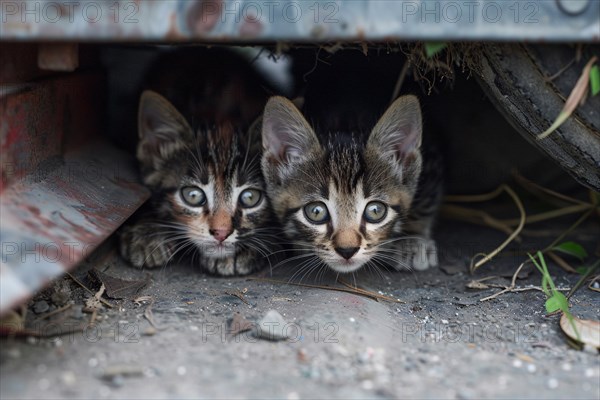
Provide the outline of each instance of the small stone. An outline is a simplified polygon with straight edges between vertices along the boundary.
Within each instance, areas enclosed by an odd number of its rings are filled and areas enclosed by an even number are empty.
[[[77,380],[75,373],[71,371],[67,371],[62,374],[61,379],[63,383],[67,386],[73,386],[76,384]]]
[[[521,360],[519,359],[514,359],[512,365],[516,368],[520,368],[523,364]]]
[[[142,336],[152,336],[156,334],[157,332],[157,331],[153,326],[149,326],[142,332]]]
[[[551,389],[556,389],[559,385],[559,384],[558,380],[554,378],[550,378],[547,382],[548,387]]]
[[[116,388],[124,386],[125,380],[123,376],[123,375],[118,374],[120,375],[116,375],[111,378],[110,383],[112,386]]]
[[[269,310],[265,316],[259,321],[255,329],[252,333],[254,337],[275,341],[288,339],[287,324],[282,315],[275,310]]]
[[[49,305],[46,301],[42,300],[41,300],[34,303],[33,310],[36,314],[40,314],[48,311],[49,309]]]
[[[181,366],[177,367],[177,374],[181,376],[185,375],[187,372],[187,370],[185,366]]]
[[[537,369],[536,365],[534,364],[528,364],[527,367],[527,371],[531,373],[534,373]]]

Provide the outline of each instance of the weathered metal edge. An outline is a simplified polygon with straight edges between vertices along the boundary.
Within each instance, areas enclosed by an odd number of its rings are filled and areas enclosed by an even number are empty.
[[[50,40],[73,41],[120,41],[252,43],[280,41],[296,41],[317,43],[335,41],[428,40],[546,41],[561,42],[567,41],[594,42],[600,40],[600,2],[591,0],[583,2],[580,10],[567,10],[559,1],[529,0],[501,1],[486,0],[470,1],[417,0],[369,0],[307,1],[201,0],[105,1],[83,0],[75,2],[3,1],[0,10],[0,39],[8,41],[43,41]]]
[[[0,216],[2,223],[0,229],[1,259],[0,276],[0,315],[30,297],[53,279],[71,269],[87,256],[125,221],[149,196],[148,190],[139,183],[134,162],[128,155],[107,144],[97,142],[69,152],[62,158],[60,166],[48,173],[44,180],[39,181],[24,179],[6,188],[0,197]]]

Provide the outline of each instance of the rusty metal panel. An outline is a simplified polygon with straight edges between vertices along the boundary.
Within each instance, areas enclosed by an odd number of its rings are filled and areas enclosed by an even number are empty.
[[[0,312],[4,312],[24,299],[29,297],[50,281],[70,269],[88,255],[132,214],[149,196],[148,191],[139,183],[131,157],[106,144],[96,143],[70,152],[61,158],[59,166],[45,173],[45,177],[42,181],[26,178],[6,188],[0,197],[0,217],[2,221],[0,229],[1,256],[0,283]]]
[[[9,85],[13,85],[24,82],[33,78],[37,78],[45,73],[37,68],[38,47],[36,43],[6,43],[0,42],[0,98],[4,93],[8,91]]]
[[[14,84],[5,88],[5,92],[0,94],[0,194],[12,183],[35,171],[40,179],[56,162],[58,156],[70,147],[75,147],[95,136],[99,135],[101,124],[101,111],[104,107],[102,77],[96,74],[76,74],[53,79],[49,79],[33,83]],[[42,163],[46,163],[46,168],[37,168]]]
[[[4,85],[0,97],[0,169],[2,179],[0,189],[0,314],[28,298],[52,279],[59,276],[82,260],[123,223],[149,196],[147,189],[138,183],[138,176],[132,157],[101,141],[105,106],[104,82],[101,74],[70,74],[34,81]]]
[[[17,1],[2,0],[0,9],[2,40],[91,40],[148,41],[256,42],[285,40],[319,42],[339,40],[508,40],[583,41],[598,41],[600,37],[600,2],[593,0],[525,0],[503,1],[485,0],[465,1],[443,0],[346,0],[326,1],[283,0],[275,1],[236,0],[188,0],[116,1],[82,0],[74,2],[41,1],[37,0]]]

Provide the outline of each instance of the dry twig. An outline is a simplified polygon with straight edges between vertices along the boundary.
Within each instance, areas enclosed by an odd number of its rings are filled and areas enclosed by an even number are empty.
[[[357,295],[361,295],[376,300],[378,299],[398,303],[404,303],[403,301],[391,297],[368,291],[361,289],[336,287],[330,286],[315,285],[281,281],[273,279],[261,278],[248,278],[252,280],[272,283],[283,284],[287,284],[297,286],[313,288],[336,291],[344,292],[353,294]]]

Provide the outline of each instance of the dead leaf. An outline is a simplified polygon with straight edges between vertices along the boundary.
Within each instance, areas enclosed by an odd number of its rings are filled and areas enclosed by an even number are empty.
[[[105,290],[105,286],[106,285],[102,284],[99,290],[91,297],[86,300],[85,305],[84,311],[91,312],[95,311],[101,308],[102,308],[102,304],[100,300]]]
[[[159,328],[157,325],[153,315],[152,308],[155,299],[151,296],[139,296],[132,301],[137,305],[141,305],[142,302],[147,302],[149,303],[146,307],[144,311],[144,316],[155,330],[163,330],[167,328]]]
[[[582,102],[586,95],[589,83],[589,75],[591,68],[598,58],[594,55],[589,61],[584,68],[582,73],[567,99],[563,108],[554,122],[547,130],[537,136],[537,139],[542,139],[546,137],[561,126],[571,115],[578,105]]]
[[[367,297],[372,299],[376,301],[383,300],[392,302],[397,303],[405,303],[402,300],[379,294],[355,287],[347,283],[340,279],[337,281],[347,287],[341,287],[317,285],[307,284],[264,278],[248,278],[248,280],[253,280],[257,281],[274,283],[291,285],[305,287],[336,291],[344,292]]]
[[[117,376],[128,377],[140,377],[144,375],[144,366],[138,365],[116,364],[118,365],[112,365],[107,367],[102,371],[101,378],[106,379],[111,379]]]
[[[130,298],[136,295],[139,290],[148,284],[149,280],[149,276],[142,280],[133,281],[125,280],[111,276],[95,269],[89,272],[91,278],[101,283],[105,286],[107,296],[114,299],[119,299]]]
[[[67,276],[68,276],[76,283],[86,291],[94,296],[94,292],[86,286],[74,276],[72,275],[68,272],[66,272]],[[111,308],[115,307],[112,304],[105,300],[101,298],[98,300],[100,301],[105,305],[110,308]]]
[[[486,284],[479,281],[471,281],[466,284],[466,287],[469,289],[483,290],[491,288],[490,287],[490,286]]]
[[[368,47],[367,43],[363,42],[361,42],[361,48],[364,55],[367,56],[368,54]]]
[[[572,321],[563,313],[560,320],[560,326],[563,331],[569,338],[578,343],[582,343],[600,350],[600,321],[588,320],[582,320],[572,315]],[[574,327],[576,328],[577,332],[575,332]]]
[[[533,364],[536,361],[531,357],[530,356],[520,353],[516,353],[515,356],[519,359],[525,362]]]
[[[133,300],[134,303],[139,306],[140,305],[144,302],[149,302],[153,301],[153,298],[154,297],[145,295],[146,296],[141,296],[137,297],[134,299]]]
[[[271,301],[275,302],[278,301],[282,301],[293,302],[293,299],[285,297],[279,297],[273,296],[271,299]]]
[[[254,323],[247,320],[239,313],[235,313],[230,321],[228,331],[228,336],[233,337],[240,333],[245,332],[250,330],[254,327]]]
[[[250,303],[246,300],[242,291],[237,290],[235,291],[225,291],[226,294],[236,297],[246,304],[246,305],[250,305]]]

